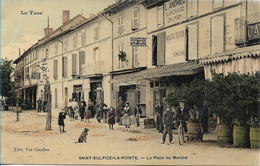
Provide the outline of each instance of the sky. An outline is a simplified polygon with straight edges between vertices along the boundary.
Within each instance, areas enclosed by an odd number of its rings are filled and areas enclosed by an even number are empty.
[[[97,13],[115,2],[115,0],[1,0],[1,58],[6,58],[10,60],[16,60],[19,56],[19,47],[22,53],[29,48],[44,36],[44,30],[47,26],[48,15],[49,17],[49,27],[55,29],[62,25],[62,10],[70,10],[70,19],[79,14],[81,14],[87,18],[92,14]],[[32,15],[29,11],[39,12],[43,14],[36,15]],[[28,14],[21,14],[26,12]]]

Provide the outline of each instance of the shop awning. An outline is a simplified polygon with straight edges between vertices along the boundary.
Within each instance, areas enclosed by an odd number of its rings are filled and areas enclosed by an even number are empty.
[[[208,56],[199,60],[201,64],[215,63],[217,62],[228,61],[232,59],[239,59],[247,57],[259,57],[260,55],[260,49],[259,45],[256,46],[246,47],[234,49],[233,50],[229,50],[225,52],[217,54],[212,56]]]
[[[133,73],[128,74],[124,74],[113,78],[110,82],[111,83],[128,82],[141,80],[145,79],[149,79],[162,77],[171,76],[188,75],[192,75],[197,73],[201,71],[203,71],[203,65],[201,64],[199,64],[195,61],[189,61],[191,62],[187,62],[170,65],[163,66],[161,67],[151,68],[141,71]]]

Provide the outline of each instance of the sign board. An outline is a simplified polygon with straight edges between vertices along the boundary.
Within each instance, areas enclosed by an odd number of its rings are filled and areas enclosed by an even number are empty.
[[[164,5],[165,22],[165,26],[171,25],[185,20],[186,18],[186,5],[185,0],[173,0],[166,2]]]
[[[146,38],[136,37],[132,37],[131,36],[130,41],[131,46],[146,46]]]
[[[253,24],[249,24],[247,27],[247,39],[248,41],[258,39],[260,38],[260,23],[257,23]]]
[[[31,78],[34,79],[40,79],[40,73],[32,73]]]

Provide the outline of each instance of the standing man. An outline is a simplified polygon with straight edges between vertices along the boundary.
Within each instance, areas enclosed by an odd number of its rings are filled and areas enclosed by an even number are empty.
[[[120,120],[123,115],[122,111],[125,105],[125,103],[122,98],[122,96],[120,96],[119,99],[116,111],[116,121],[119,122],[120,122]]]
[[[182,122],[182,125],[184,128],[186,134],[188,130],[187,129],[187,122],[189,119],[189,109],[185,106],[185,102],[184,100],[180,100],[179,105],[176,109],[177,114],[176,119],[177,117],[177,123],[180,119],[181,120],[185,122]],[[177,125],[179,126],[179,122]]]
[[[100,123],[102,118],[103,110],[104,106],[108,107],[107,106],[107,105],[100,100],[99,101],[94,107],[94,108],[96,112],[96,117],[98,122]]]
[[[139,121],[140,119],[140,117],[142,113],[142,111],[139,104],[137,104],[135,110],[135,116],[137,123],[137,127],[141,126],[140,125]]]
[[[169,134],[169,144],[170,144],[174,143],[172,141],[173,138],[172,131],[174,119],[174,113],[171,109],[171,106],[169,105],[166,106],[166,111],[164,112],[163,117],[164,130],[162,138],[162,144],[164,144],[166,139],[166,135]]]
[[[42,108],[42,101],[40,97],[39,98],[37,102],[38,106],[38,112],[41,112]]]
[[[155,107],[155,111],[154,113],[156,117],[156,129],[157,129],[159,133],[163,133],[163,128],[162,126],[163,122],[162,124],[163,111],[163,107],[160,101]]]
[[[78,111],[79,107],[78,103],[74,97],[72,104],[72,108],[73,112],[72,111],[73,115],[72,113],[73,120],[75,117],[76,121],[78,116]]]

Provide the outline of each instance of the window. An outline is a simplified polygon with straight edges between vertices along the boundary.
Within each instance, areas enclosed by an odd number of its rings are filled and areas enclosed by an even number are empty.
[[[49,50],[47,49],[46,48],[45,54],[45,58],[48,58],[49,54],[48,56],[49,53]]]
[[[198,0],[191,0],[187,1],[188,3],[188,17],[196,16],[198,12]]]
[[[75,75],[77,72],[77,55],[76,54],[72,54],[72,75]]]
[[[86,35],[84,31],[81,35],[81,45],[85,45],[86,37]]]
[[[94,28],[94,41],[98,40],[99,38],[99,31],[98,26],[97,24]]]
[[[59,54],[58,53],[58,42],[59,41],[55,42],[55,55]]]
[[[134,46],[133,50],[134,52],[133,51],[134,59],[134,65],[132,66],[137,67],[139,66],[138,55],[138,46]]]
[[[73,38],[73,48],[76,48],[77,46],[77,32],[76,34]]]
[[[157,65],[164,65],[165,63],[165,32],[160,32],[162,33],[158,33],[157,38]]]
[[[224,20],[224,16],[215,16],[217,17],[213,17],[211,21],[212,28],[211,31],[211,49],[212,55],[217,54],[215,53],[220,53],[224,51]]]
[[[29,79],[29,66],[25,68],[26,79]]]
[[[58,105],[58,97],[57,94],[58,96],[57,89],[57,88],[55,88],[55,106],[57,109]]]
[[[85,51],[79,51],[79,74],[82,74],[82,67],[85,63]]]
[[[32,67],[32,73],[36,73],[36,64],[33,64]]]
[[[118,19],[118,33],[120,36],[123,32],[123,16],[119,16]]]
[[[223,7],[224,3],[224,0],[212,0],[213,2],[213,9],[217,9]]]
[[[162,4],[162,6],[158,6],[157,9],[157,26],[159,27],[163,26],[164,20],[164,14],[163,9],[164,11],[163,6]]]
[[[157,66],[157,36],[153,35],[152,38],[152,65]]]
[[[45,52],[44,51],[45,49],[43,47],[42,52],[42,59],[44,59]]]
[[[193,25],[189,25],[186,29],[186,36],[187,42],[186,47],[187,45],[186,54],[186,60],[193,60],[197,59],[198,51],[198,25],[196,24],[191,24]]]
[[[64,42],[64,52],[68,51],[68,39],[66,38]]]
[[[63,77],[67,77],[67,66],[68,60],[67,62],[67,57],[63,57],[62,60],[63,58],[63,72],[62,73]]]
[[[37,59],[39,55],[39,50],[36,50],[35,55],[35,59]]]
[[[95,62],[94,66],[94,70],[97,72],[100,72],[101,70],[101,56],[99,50],[99,49],[97,46],[95,49],[94,47],[93,53],[94,57],[93,55],[94,59],[94,63]]]
[[[54,71],[53,76],[54,79],[58,79],[58,60],[55,59],[53,62],[53,73]]]
[[[118,54],[120,51],[124,51],[124,43],[120,43],[119,45],[118,43]],[[119,58],[118,56],[118,68],[119,68],[123,67],[123,63]]]
[[[139,28],[139,8],[136,8],[132,9],[132,29],[134,30]]]

